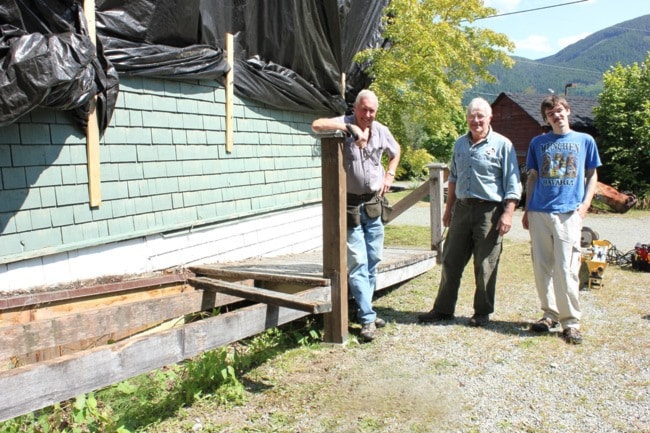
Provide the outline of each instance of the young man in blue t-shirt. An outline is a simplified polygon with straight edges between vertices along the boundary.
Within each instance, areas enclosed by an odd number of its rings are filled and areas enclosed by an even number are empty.
[[[570,106],[563,96],[551,95],[544,98],[541,104],[541,116],[552,128],[551,132],[534,137],[529,146],[526,165],[528,171],[526,205],[522,221],[524,228],[529,230],[531,239],[531,252],[536,286],[544,316],[531,326],[534,331],[547,332],[558,324],[562,324],[564,340],[571,344],[579,344],[583,341],[580,331],[579,272],[581,261],[581,240],[582,222],[591,204],[597,182],[597,169],[601,164],[595,140],[588,134],[573,131],[569,126]]]

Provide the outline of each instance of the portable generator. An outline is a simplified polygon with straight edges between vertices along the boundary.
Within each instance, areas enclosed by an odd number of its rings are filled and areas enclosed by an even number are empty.
[[[598,233],[587,227],[583,227],[581,235],[581,246],[582,250],[581,261],[581,267],[579,275],[581,289],[591,289],[604,287],[603,275],[608,263],[607,261],[609,249],[613,246],[608,240],[598,240]]]

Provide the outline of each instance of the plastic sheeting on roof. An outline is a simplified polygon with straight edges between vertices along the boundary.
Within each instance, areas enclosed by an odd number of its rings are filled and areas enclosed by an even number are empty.
[[[39,106],[71,111],[81,126],[85,129],[89,103],[97,95],[98,126],[103,131],[108,124],[117,97],[118,81],[117,73],[101,53],[101,46],[97,51],[88,35],[82,10],[77,3],[52,0],[28,1],[0,0],[0,127],[9,124]]]
[[[90,97],[97,96],[101,132],[107,127],[117,97],[118,74],[168,78],[216,79],[223,83],[229,68],[224,55],[226,33],[233,33],[235,42],[234,91],[240,96],[261,102],[274,108],[321,114],[341,114],[347,106],[341,94],[341,71],[348,71],[348,83],[358,83],[359,68],[352,60],[357,51],[380,43],[379,26],[384,8],[388,1],[356,0],[96,0],[96,16],[98,45],[96,54],[88,37],[79,2],[71,0],[0,0],[0,126],[11,123],[38,106],[74,110],[82,125]]]

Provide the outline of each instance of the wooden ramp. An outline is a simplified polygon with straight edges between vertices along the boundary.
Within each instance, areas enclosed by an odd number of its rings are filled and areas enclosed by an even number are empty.
[[[199,276],[210,276],[225,279],[243,280],[247,278],[251,280],[265,280],[265,288],[277,290],[277,286],[281,285],[286,286],[292,282],[298,286],[308,284],[316,284],[318,280],[323,278],[323,261],[322,250],[302,254],[260,258],[237,262],[214,265],[195,266],[190,269]],[[377,279],[377,291],[396,285],[415,277],[433,268],[436,263],[437,252],[423,249],[385,248]]]

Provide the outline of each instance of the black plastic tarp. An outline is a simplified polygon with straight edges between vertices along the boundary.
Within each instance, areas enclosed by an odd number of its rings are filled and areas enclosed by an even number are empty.
[[[281,109],[324,114],[342,113],[347,106],[341,94],[341,73],[347,72],[349,82],[353,82],[360,69],[352,60],[357,51],[377,44],[382,13],[387,0],[96,0],[97,53],[90,42],[79,2],[70,0],[0,0],[0,127],[12,122],[39,105],[75,111],[82,125],[89,99],[97,95],[101,131],[107,126],[117,97],[119,74],[169,78],[214,79],[224,83],[229,67],[225,59],[225,40],[227,32],[234,35],[234,85],[238,95]]]
[[[52,0],[44,1],[30,1],[0,0],[0,127],[9,124],[39,106],[71,111],[81,126],[85,128],[90,101],[96,97],[99,128],[103,131],[108,124],[117,97],[118,85],[118,74],[101,53],[101,47],[96,50],[88,35],[82,10],[77,3]]]

